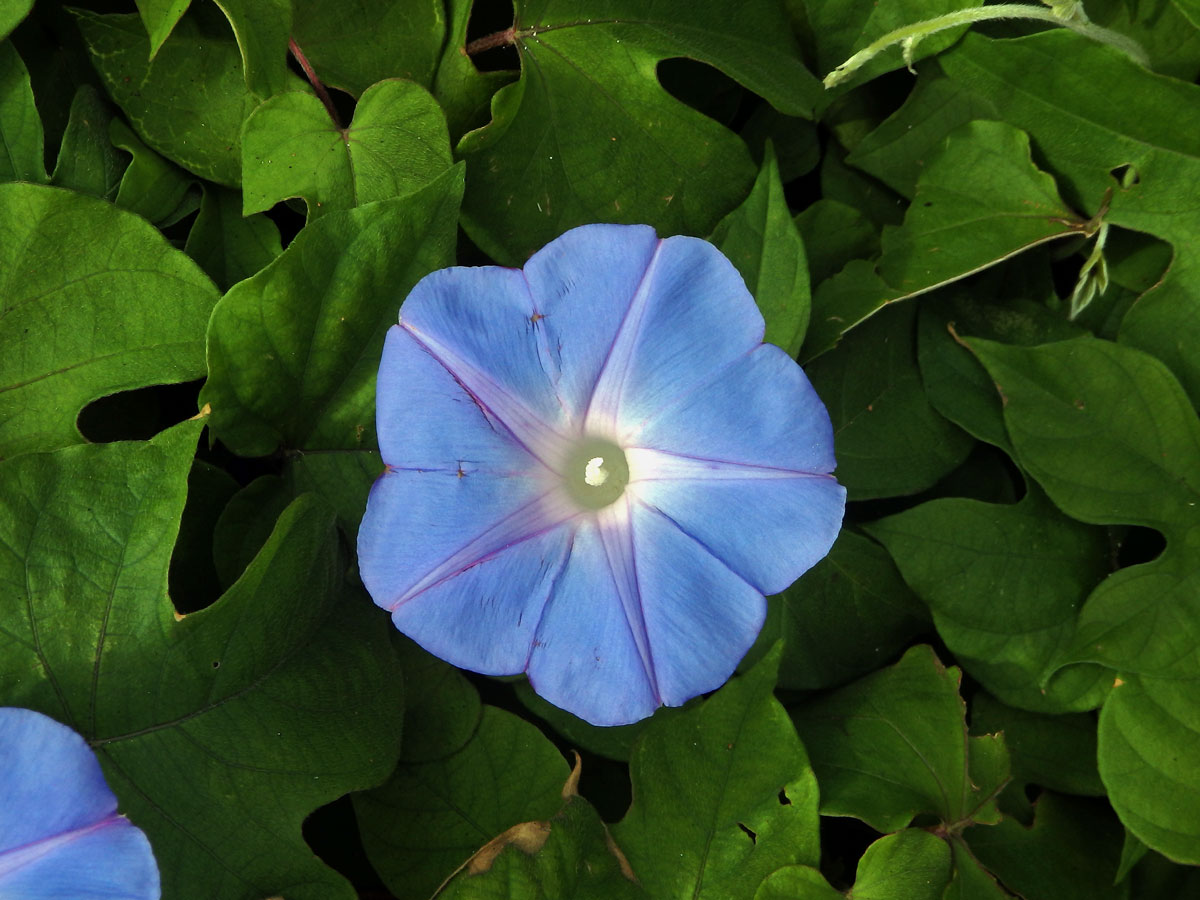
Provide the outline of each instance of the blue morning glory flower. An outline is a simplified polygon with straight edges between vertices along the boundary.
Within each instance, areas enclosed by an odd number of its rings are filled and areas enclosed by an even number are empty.
[[[118,801],[106,784],[97,759],[80,734],[44,715],[24,708],[0,708],[0,897],[28,900],[157,900],[160,896],[159,873],[146,835],[116,812]]]
[[[373,487],[359,534],[360,575],[376,603],[390,612],[396,627],[432,653],[462,668],[496,676],[524,672],[540,696],[596,725],[624,724],[718,687],[728,678],[762,627],[766,594],[781,591],[828,552],[840,528],[846,492],[834,479],[833,437],[828,414],[798,365],[781,349],[763,343],[764,321],[737,271],[712,244],[686,236],[660,240],[648,226],[589,225],[570,230],[535,254],[522,270],[495,267],[451,268],[431,273],[412,290],[387,336],[378,378],[376,426],[386,470]]]

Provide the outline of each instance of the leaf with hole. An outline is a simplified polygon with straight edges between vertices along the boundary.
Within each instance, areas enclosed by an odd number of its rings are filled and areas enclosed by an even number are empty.
[[[785,711],[772,694],[781,651],[774,649],[750,671],[732,680],[704,702],[679,714],[652,720],[635,747],[630,763],[634,802],[613,833],[647,892],[653,897],[686,895],[725,900],[751,899],[763,878],[779,867],[799,863],[814,865],[818,858],[817,783],[804,750]]]

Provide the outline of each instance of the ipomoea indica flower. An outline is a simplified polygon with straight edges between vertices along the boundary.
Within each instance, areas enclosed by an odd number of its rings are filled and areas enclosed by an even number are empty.
[[[590,225],[570,230],[534,255],[522,270],[493,267],[442,269],[426,277],[411,291],[386,339],[376,391],[378,439],[386,470],[372,489],[358,539],[360,571],[368,591],[401,631],[438,656],[462,668],[493,675],[525,673],[540,696],[596,725],[628,723],[722,685],[761,630],[767,594],[781,591],[828,552],[840,527],[846,492],[835,480],[830,417],[800,368],[783,350],[763,343],[764,321],[737,271],[711,243],[688,237],[659,238],[646,226]]]

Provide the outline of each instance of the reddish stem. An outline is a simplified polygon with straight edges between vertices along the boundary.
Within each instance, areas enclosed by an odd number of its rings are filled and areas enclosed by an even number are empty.
[[[319,79],[311,65],[293,38],[289,38],[289,50],[304,71],[316,94],[323,104],[330,118],[339,130],[343,129],[342,123],[328,91]]]
[[[515,42],[515,34],[514,27],[503,30],[475,40],[467,44],[463,51],[468,56],[472,56],[490,49],[511,44]]]

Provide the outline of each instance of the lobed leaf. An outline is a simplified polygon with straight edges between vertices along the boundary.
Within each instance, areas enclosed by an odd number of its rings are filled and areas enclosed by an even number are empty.
[[[340,128],[313,94],[298,91],[276,94],[252,112],[242,130],[243,212],[248,214],[265,210],[286,198],[301,197],[307,201],[310,219],[326,212],[411,194],[434,182],[452,163],[444,115],[431,96],[414,82],[390,80],[374,84],[361,95],[350,127]]]
[[[1091,665],[1060,669],[1062,657],[1074,641],[1079,610],[1091,590],[1108,572],[1108,542],[1103,532],[1062,516],[1034,486],[1018,504],[1008,506],[959,498],[936,499],[866,526],[866,531],[886,546],[909,586],[929,605],[939,634],[967,671],[998,697],[1019,708],[1056,713],[1093,709],[1101,703],[1106,689],[1104,669]]]
[[[550,818],[562,804],[560,791],[569,771],[560,752],[531,724],[496,707],[484,706],[470,739],[462,747],[426,762],[402,763],[382,786],[354,796],[354,806],[367,855],[384,882],[399,896],[432,896],[443,882],[490,840],[523,821]],[[451,890],[448,895],[477,896],[469,891]]]
[[[855,262],[820,286],[813,299],[813,318],[803,354],[810,358],[832,347],[841,336],[886,305],[915,297],[963,278],[1047,241],[1083,233],[1091,227],[1061,200],[1052,177],[1034,166],[1028,136],[1008,124],[975,120],[950,133],[924,167],[918,179],[916,193],[900,227],[884,227],[881,256],[876,263]]]
[[[807,367],[807,375],[827,405],[834,428],[838,480],[847,487],[849,499],[856,500],[912,494],[928,488],[965,460],[973,442],[969,436],[938,414],[928,400],[917,364],[915,340],[916,306],[902,305],[879,314],[847,336],[839,346]]]
[[[235,285],[214,310],[208,337],[209,378],[200,400],[213,406],[213,430],[231,448],[244,455],[266,455],[282,444],[294,450],[374,451],[374,384],[383,338],[408,290],[425,274],[452,261],[455,237],[455,218],[462,185],[461,168],[455,168],[415,194],[324,216],[301,232],[282,255],[256,275]]]
[[[185,381],[203,375],[204,330],[217,296],[214,286],[193,262],[173,247],[146,221],[98,199],[52,187],[18,183],[0,185],[0,343],[16,349],[0,354],[0,457],[81,443],[75,420],[84,405],[104,395],[148,385]]]
[[[242,122],[260,100],[246,88],[239,49],[226,19],[217,12],[200,5],[182,19],[151,61],[149,40],[140,20],[134,15],[101,15],[81,10],[74,11],[94,64],[113,100],[120,106],[132,126],[147,145],[194,174],[232,188],[240,182],[240,134]]]
[[[959,671],[943,667],[928,646],[912,647],[896,665],[878,671],[820,699],[801,704],[790,712],[810,756],[821,788],[821,814],[857,817],[881,832],[898,831],[920,813],[936,815],[946,827],[957,830],[970,823],[996,821],[994,797],[1008,780],[1007,757],[1002,744],[989,737],[967,738],[964,707],[958,692]]]
[[[652,897],[689,895],[695,898],[752,898],[760,882],[773,870],[792,863],[816,864],[818,855],[817,783],[804,750],[782,706],[771,696],[781,651],[775,649],[746,674],[732,680],[698,707],[665,718],[652,720],[636,745],[629,765],[635,799],[626,815],[612,830],[640,881]]]
[[[1200,363],[1186,348],[1200,345],[1200,275],[1200,256],[1195,253],[1200,224],[1200,151],[1176,124],[1191,121],[1200,98],[1200,87],[1149,72],[1114,49],[1096,44],[1065,30],[1053,30],[1014,41],[996,41],[972,34],[940,61],[949,77],[976,95],[989,98],[999,116],[1031,134],[1052,171],[1082,209],[1098,210],[1108,202],[1105,220],[1115,225],[1156,235],[1174,245],[1176,256],[1165,277],[1135,305],[1122,324],[1120,340],[1158,356],[1180,378],[1193,401],[1200,397]]]
[[[781,594],[768,598],[768,615],[758,639],[742,664],[743,668],[757,661],[779,638],[784,639],[778,685],[788,690],[812,690],[837,686],[872,671],[905,648],[913,637],[928,628],[928,615],[920,600],[908,589],[886,549],[861,535],[844,527],[827,556]]]
[[[777,3],[761,0],[731,6],[687,3],[675,0],[648,8],[635,0],[591,0],[585,5],[557,0],[532,0],[518,4],[512,38],[522,60],[521,80],[500,90],[492,99],[492,122],[462,138],[457,153],[468,161],[468,191],[464,200],[463,226],[478,245],[499,263],[515,265],[567,228],[591,222],[643,223],[653,225],[660,235],[708,233],[720,218],[740,201],[753,180],[753,165],[744,144],[728,130],[666,94],[655,75],[658,62],[679,55],[711,64],[789,114],[809,116],[821,99],[817,81],[801,64],[798,49]]]
[[[162,872],[164,897],[240,898],[278,894],[301,898],[353,897],[349,883],[315,858],[301,837],[302,821],[315,807],[382,779],[395,759],[399,741],[387,713],[399,703],[398,682],[390,678],[385,625],[358,596],[351,603],[340,587],[331,513],[310,497],[293,503],[242,578],[211,608],[178,617],[166,596],[168,566],[184,502],[187,477],[202,421],[196,418],[150,441],[74,447],[53,453],[29,453],[0,464],[4,556],[0,561],[0,582],[16,601],[0,609],[3,667],[0,684],[7,701],[44,711],[81,732],[95,748],[123,810],[148,834]]]

